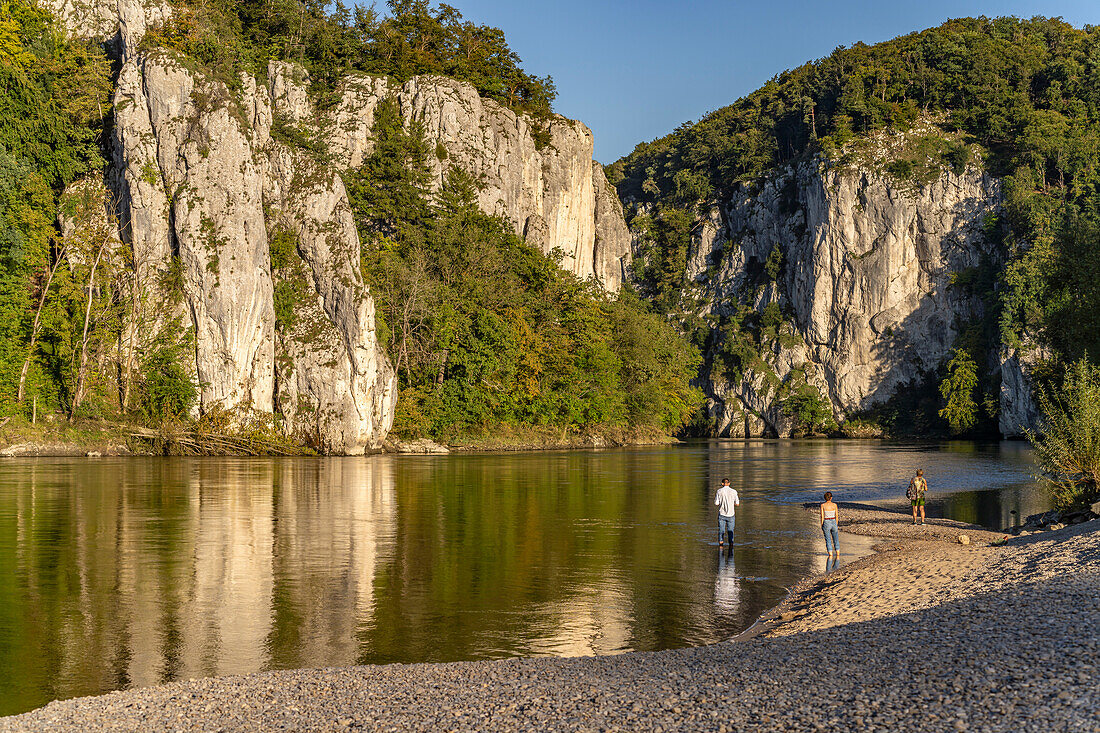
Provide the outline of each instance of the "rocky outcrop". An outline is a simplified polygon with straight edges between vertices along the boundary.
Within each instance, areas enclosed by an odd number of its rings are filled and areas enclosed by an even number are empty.
[[[632,237],[625,221],[622,205],[614,189],[608,182],[602,167],[598,164],[594,164],[592,170],[595,200],[595,235],[593,259],[593,276],[610,291],[617,291],[628,275],[632,252]]]
[[[329,451],[363,443],[363,434],[370,434],[369,447],[377,449],[392,425],[396,380],[394,370],[382,350],[375,333],[375,305],[364,284],[359,266],[360,243],[346,192],[339,174],[300,151],[292,151],[270,139],[270,121],[276,113],[299,119],[313,114],[309,101],[293,78],[302,74],[299,67],[273,62],[269,67],[269,94],[255,93],[253,130],[265,147],[265,197],[273,223],[290,233],[302,266],[305,290],[311,297],[295,302],[295,324],[286,324],[279,340],[277,407],[292,430],[300,433],[315,429],[317,442]]]
[[[782,411],[775,408],[783,390],[762,384],[759,372],[770,372],[771,383],[781,386],[793,372],[821,391],[838,419],[883,402],[906,385],[919,383],[949,355],[959,330],[981,316],[981,302],[964,288],[952,286],[952,275],[982,266],[983,258],[995,257],[982,232],[983,219],[999,204],[999,182],[972,167],[959,174],[946,171],[934,182],[921,186],[898,182],[883,173],[839,168],[812,161],[785,169],[756,187],[743,187],[699,223],[688,265],[688,279],[694,283],[700,314],[713,317],[732,314],[738,303],[751,304],[759,311],[772,302],[788,315],[795,332],[786,345],[764,344],[763,364],[744,375],[738,384],[727,383],[719,373],[707,385],[720,434],[739,435],[739,416],[747,415],[745,434],[783,434]]]
[[[201,411],[217,408],[281,414],[289,431],[329,452],[356,453],[379,447],[392,422],[395,394],[394,375],[375,334],[374,307],[358,268],[359,242],[340,176],[271,138],[272,117],[293,104],[279,88],[286,70],[274,65],[266,89],[245,78],[242,93],[234,97],[224,86],[182,66],[167,53],[151,52],[134,55],[123,64],[116,93],[116,156],[125,232],[132,246],[139,280],[171,303],[165,272],[179,272],[185,322],[190,322]],[[303,288],[295,290],[293,327],[276,328],[269,233],[276,226],[290,233],[294,244],[291,256],[302,263]]]
[[[115,103],[134,109],[125,119],[137,124],[118,124],[117,133],[122,150],[133,136],[149,135],[155,148],[155,156],[126,156],[119,161],[127,182],[144,176],[160,185],[167,208],[166,221],[152,227],[158,238],[164,225],[170,227],[167,238],[182,275],[184,295],[195,337],[196,370],[204,410],[215,406],[272,412],[274,380],[274,319],[271,278],[264,212],[263,176],[247,129],[242,125],[236,105],[222,86],[199,78],[164,54],[138,56],[125,70],[137,83],[120,86]],[[163,256],[164,250],[157,242],[154,253]],[[131,236],[139,237],[131,220]]]
[[[132,54],[148,28],[165,20],[171,13],[168,3],[163,0],[41,0],[42,6],[51,11],[66,29],[78,37],[100,39],[113,46],[117,54],[124,58]]]
[[[1031,376],[1034,368],[1041,361],[1050,357],[1048,352],[1029,342],[1017,348],[1007,348],[1002,351],[1000,368],[1001,384],[999,399],[999,429],[1004,437],[1024,437],[1028,430],[1034,430],[1038,427],[1041,415],[1036,399],[1033,380]]]
[[[371,150],[371,130],[377,105],[388,96],[395,96],[405,120],[419,122],[434,153],[429,159],[434,185],[441,188],[446,172],[453,164],[474,176],[479,185],[478,202],[482,211],[507,218],[516,233],[546,253],[561,251],[563,268],[585,279],[594,278],[608,290],[617,291],[630,261],[631,239],[619,202],[605,179],[601,166],[592,160],[593,135],[584,124],[555,115],[543,124],[481,97],[472,86],[446,77],[420,76],[398,86],[376,77],[356,75],[342,82],[340,101],[323,127],[329,147],[344,167],[357,167]],[[541,124],[549,141],[540,145],[536,135]]]

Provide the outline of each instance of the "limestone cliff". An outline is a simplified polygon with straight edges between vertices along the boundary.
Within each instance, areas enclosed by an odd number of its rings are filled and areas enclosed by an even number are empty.
[[[994,254],[983,233],[984,218],[999,205],[999,182],[971,167],[959,174],[947,171],[926,186],[900,182],[881,172],[830,166],[817,159],[781,170],[758,186],[740,188],[697,225],[687,270],[702,315],[714,317],[729,314],[738,302],[753,304],[758,311],[775,302],[789,318],[788,331],[763,346],[762,363],[731,380],[717,368],[705,381],[717,433],[730,436],[790,433],[790,423],[782,408],[785,386],[794,378],[817,388],[827,400],[838,420],[886,401],[899,390],[919,383],[948,356],[960,329],[981,316],[982,303],[964,288],[952,286],[952,275],[979,266]]]
[[[356,453],[379,446],[392,422],[395,377],[375,334],[373,305],[358,268],[359,243],[340,176],[271,138],[271,121],[281,99],[276,93],[277,70],[266,88],[246,78],[241,96],[235,98],[220,84],[184,67],[168,53],[154,51],[132,55],[122,67],[116,92],[115,154],[124,231],[130,238],[139,279],[152,297],[171,302],[163,273],[180,272],[184,321],[191,325],[201,409],[223,408],[281,414],[289,431],[327,451]],[[296,290],[294,325],[276,329],[270,235],[277,227],[293,239],[292,259],[302,261],[304,287]]]
[[[390,95],[396,98],[406,121],[420,121],[431,147],[438,152],[429,161],[435,186],[441,186],[448,166],[455,165],[473,175],[479,182],[479,206],[485,212],[506,217],[517,233],[546,253],[561,251],[562,267],[585,279],[596,278],[607,290],[618,291],[630,261],[631,239],[617,198],[608,185],[601,166],[593,161],[593,136],[582,123],[554,115],[548,122],[549,143],[537,144],[534,126],[540,124],[479,95],[470,85],[441,76],[418,76],[399,86],[392,86],[384,79],[357,74],[345,80],[340,90],[340,102],[329,118],[321,121],[321,131],[342,166],[357,167],[372,148],[370,132],[377,104]]]
[[[163,21],[170,16],[171,11],[166,0],[40,0],[42,6],[51,11],[68,31],[78,37],[100,39],[111,45],[120,57],[129,56],[135,51],[147,28]]]
[[[73,34],[105,40],[121,63],[114,98],[112,169],[106,177],[114,190],[120,234],[131,250],[137,292],[151,314],[145,326],[145,345],[168,332],[191,348],[190,370],[200,391],[199,411],[224,408],[239,413],[277,414],[289,432],[327,452],[358,453],[380,447],[393,422],[397,378],[376,332],[375,305],[360,273],[360,242],[340,173],[359,164],[370,149],[374,110],[382,99],[394,94],[407,121],[420,120],[438,154],[433,173],[438,186],[448,165],[460,166],[479,179],[481,208],[511,220],[516,231],[547,252],[561,250],[563,267],[617,291],[629,261],[631,238],[599,165],[592,160],[592,135],[584,125],[558,116],[538,124],[479,96],[473,87],[442,77],[416,77],[399,86],[381,78],[354,75],[340,85],[337,104],[323,114],[314,108],[303,68],[273,61],[262,79],[243,76],[233,90],[170,52],[140,45],[145,30],[171,15],[167,3],[143,0],[44,0]],[[304,130],[332,155],[320,156],[277,133],[288,125]],[[545,123],[550,142],[536,145],[535,125]]]

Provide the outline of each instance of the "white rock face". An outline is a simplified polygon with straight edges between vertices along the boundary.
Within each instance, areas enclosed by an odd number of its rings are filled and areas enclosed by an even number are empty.
[[[1039,361],[1051,357],[1048,353],[1033,344],[1026,344],[1021,348],[1003,349],[1000,368],[1001,378],[999,429],[1004,437],[1023,437],[1027,430],[1033,430],[1038,427],[1041,415],[1035,396],[1033,381],[1031,377],[1032,370]]]
[[[296,305],[298,320],[292,332],[280,337],[281,354],[277,361],[279,394],[277,407],[291,429],[300,434],[314,436],[319,447],[328,452],[356,453],[379,447],[392,425],[396,394],[396,374],[376,339],[374,303],[363,281],[359,266],[360,242],[343,182],[334,170],[320,166],[300,151],[292,151],[268,138],[272,116],[277,112],[299,121],[313,114],[308,98],[298,93],[302,88],[291,82],[301,70],[286,64],[273,63],[269,66],[270,96],[256,92],[253,132],[266,148],[265,199],[278,223],[296,236],[298,254],[307,269],[307,279],[317,298]],[[266,107],[270,98],[275,107]]]
[[[376,106],[389,95],[395,95],[405,120],[421,123],[430,145],[438,154],[428,157],[435,187],[441,187],[447,170],[454,164],[479,180],[478,206],[487,213],[503,216],[512,223],[514,231],[545,252],[562,251],[562,267],[583,278],[594,278],[610,291],[618,291],[630,260],[631,240],[617,197],[607,183],[600,165],[592,160],[593,137],[584,124],[555,115],[549,122],[550,143],[538,149],[529,119],[480,96],[472,86],[446,77],[421,75],[396,88],[383,79],[356,74],[343,82],[339,101],[325,129],[330,148],[343,166],[358,167],[372,149],[371,132]]]
[[[171,13],[168,3],[163,0],[41,0],[42,6],[51,11],[70,32],[79,37],[100,39],[114,46],[124,59],[133,53],[148,27],[167,19]]]
[[[119,161],[126,182],[138,181],[139,197],[144,187],[160,185],[162,194],[151,198],[164,207],[134,216],[135,192],[126,197],[130,204],[130,234],[137,261],[157,269],[166,268],[165,255],[179,257],[184,293],[194,330],[197,374],[203,411],[217,406],[231,409],[242,408],[272,412],[274,369],[274,321],[270,270],[265,229],[262,180],[252,154],[252,146],[224,89],[199,81],[166,55],[140,56],[126,63],[124,77],[137,83],[120,85],[115,102],[129,112],[125,119],[136,123],[131,130],[120,116],[116,134],[125,157]],[[150,230],[142,231],[140,219],[152,219]],[[131,146],[127,143],[135,138],[146,138]]]
[[[194,332],[195,366],[202,411],[217,407],[266,413],[278,410],[291,431],[328,452],[358,453],[379,447],[392,423],[395,389],[393,370],[380,347],[374,329],[374,306],[358,270],[359,243],[346,194],[336,172],[323,170],[300,152],[290,151],[269,136],[274,110],[289,115],[304,101],[286,92],[284,68],[272,66],[270,90],[245,79],[242,99],[232,99],[224,86],[196,76],[164,53],[134,56],[123,64],[116,95],[116,151],[124,226],[134,250],[138,277],[152,291],[173,265],[182,273],[185,314]],[[306,266],[310,296],[295,304],[298,326],[290,333],[276,334],[268,229],[281,225],[296,237],[296,254]]]
[[[950,283],[952,273],[979,266],[991,253],[982,232],[983,220],[1000,202],[997,181],[971,168],[958,175],[946,171],[937,181],[922,187],[901,186],[879,173],[826,168],[815,161],[782,171],[755,190],[742,190],[702,222],[689,258],[688,277],[697,281],[705,313],[720,315],[747,292],[759,311],[770,301],[792,313],[802,344],[764,355],[781,382],[794,367],[805,371],[807,382],[818,387],[831,404],[837,418],[882,403],[907,384],[918,382],[947,356],[960,329],[982,315],[980,301]],[[769,396],[759,397],[759,386],[715,384],[712,412],[729,435],[738,434],[737,416],[747,414],[762,417],[770,434],[785,432]],[[764,264],[775,246],[782,252],[784,266],[778,282],[765,288]],[[734,405],[718,405],[732,396]]]

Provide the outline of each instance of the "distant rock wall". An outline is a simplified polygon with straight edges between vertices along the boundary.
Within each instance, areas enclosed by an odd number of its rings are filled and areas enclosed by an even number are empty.
[[[838,419],[886,401],[899,389],[918,382],[947,358],[960,329],[981,316],[981,301],[951,283],[951,274],[981,265],[984,258],[995,257],[983,234],[983,219],[999,205],[999,182],[972,167],[957,175],[946,170],[939,179],[925,186],[901,184],[881,173],[832,167],[814,160],[782,170],[758,187],[742,188],[698,224],[687,275],[700,296],[704,315],[722,315],[738,300],[753,303],[758,309],[775,302],[793,317],[794,332],[784,345],[775,342],[764,355],[773,375],[767,381],[755,370],[733,385],[716,376],[707,383],[716,430],[723,435],[785,434],[790,426],[777,402],[778,386],[795,370],[824,394]],[[762,271],[774,247],[782,252],[782,268],[776,282],[768,282]]]
[[[1030,430],[1037,430],[1041,415],[1035,393],[1032,371],[1039,361],[1050,358],[1050,353],[1032,343],[1024,343],[1020,347],[1002,349],[1000,366],[1001,384],[999,399],[999,429],[1004,437],[1022,437]]]

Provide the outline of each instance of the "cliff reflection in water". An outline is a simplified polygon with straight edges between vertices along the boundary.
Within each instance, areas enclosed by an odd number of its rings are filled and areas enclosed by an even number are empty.
[[[820,532],[800,504],[828,485],[844,499],[872,500],[893,489],[894,477],[882,478],[885,465],[905,467],[913,460],[938,462],[940,479],[959,493],[943,505],[963,513],[1002,512],[1002,507],[985,507],[1003,494],[1022,507],[1036,505],[1025,459],[1002,453],[912,455],[914,450],[862,444],[749,442],[638,450],[500,455],[302,459],[43,459],[0,462],[0,714],[18,713],[55,699],[180,679],[284,668],[542,655],[600,654],[710,643],[739,633],[803,575],[823,568]],[[712,491],[728,475],[742,496],[733,556],[718,553]],[[971,483],[990,491],[971,500]]]
[[[2,474],[0,561],[6,567],[0,624],[0,712],[12,712],[53,699],[191,677],[241,673],[314,664],[354,664],[357,657],[355,627],[371,620],[376,562],[393,554],[394,487],[390,461],[134,460],[96,461],[41,461],[23,463],[20,475]]]

